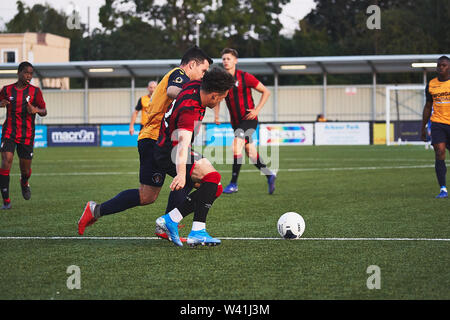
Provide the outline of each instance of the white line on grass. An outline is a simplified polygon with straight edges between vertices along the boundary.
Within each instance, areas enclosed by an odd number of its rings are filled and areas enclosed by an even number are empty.
[[[365,170],[379,170],[402,169],[413,169],[434,168],[434,165],[416,165],[412,166],[384,166],[378,167],[374,166],[356,167],[350,167],[320,168],[281,168],[277,170],[278,172],[282,171],[291,172],[318,171],[342,171]],[[126,172],[58,172],[54,172],[44,173],[40,172],[34,173],[33,171],[33,176],[73,176],[96,175],[137,175],[139,171],[130,171]],[[259,170],[253,169],[244,169],[239,172],[259,172]],[[218,170],[221,172],[231,172],[231,170]],[[20,174],[16,173],[15,174],[11,174],[11,176],[17,176]]]
[[[23,236],[1,236],[0,240],[157,240],[161,240],[157,237],[109,237],[101,236],[97,237],[89,236]],[[375,238],[347,238],[327,237],[322,238],[301,238],[296,240],[327,241],[446,241],[446,242],[450,241],[450,238]],[[219,239],[224,240],[244,240],[242,241],[251,240],[285,240],[278,237],[272,238],[274,237],[219,237]]]

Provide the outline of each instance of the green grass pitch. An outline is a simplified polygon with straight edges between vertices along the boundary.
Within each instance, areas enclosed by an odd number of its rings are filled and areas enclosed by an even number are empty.
[[[434,169],[434,152],[421,146],[305,146],[280,148],[276,193],[268,196],[266,179],[250,164],[244,164],[239,180],[239,193],[231,195],[221,195],[208,214],[207,229],[211,235],[223,239],[219,247],[179,248],[165,240],[153,239],[155,219],[162,214],[167,202],[169,177],[156,203],[104,217],[87,229],[83,238],[77,234],[77,222],[88,199],[102,203],[123,190],[138,187],[138,156],[136,148],[54,148],[36,149],[31,180],[32,200],[24,201],[20,192],[17,154],[11,172],[11,189],[12,209],[0,212],[0,299],[65,299],[226,300],[396,299],[450,299],[450,279],[448,266],[450,262],[450,203],[448,199],[435,199],[438,189]],[[306,221],[306,230],[300,240],[280,240],[276,226],[279,216],[288,210],[300,213]],[[79,267],[81,289],[68,289],[67,282],[71,274],[67,270],[72,264]],[[372,264],[379,267],[380,289],[368,289],[367,283],[372,274],[366,271]],[[222,184],[227,185],[231,174],[231,165],[214,165],[222,175]],[[192,219],[189,215],[181,232],[185,236],[189,232]]]

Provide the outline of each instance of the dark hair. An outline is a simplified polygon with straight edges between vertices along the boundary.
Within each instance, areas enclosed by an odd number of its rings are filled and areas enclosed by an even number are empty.
[[[221,68],[217,67],[213,67],[213,68],[205,73],[202,80],[201,89],[206,92],[209,93],[215,92],[220,93],[225,93],[235,85],[235,81],[232,75],[228,72]]]
[[[22,62],[21,62],[18,67],[18,72],[24,71],[23,70],[27,67],[32,67],[34,69],[33,65],[30,63],[26,61]]]
[[[237,58],[238,58],[238,54],[237,50],[230,48],[226,48],[222,50],[221,55],[221,56],[225,54],[231,54]]]
[[[200,64],[205,60],[207,60],[210,65],[213,64],[213,60],[200,48],[196,46],[192,46],[194,47],[189,48],[184,54],[181,60],[181,65],[184,65],[188,63],[193,60]]]
[[[445,60],[450,61],[450,58],[444,55],[442,56],[439,58],[438,57],[438,61],[441,60]]]

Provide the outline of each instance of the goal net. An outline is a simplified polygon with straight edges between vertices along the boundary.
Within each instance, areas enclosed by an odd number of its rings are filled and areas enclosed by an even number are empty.
[[[402,144],[406,143],[411,144],[425,144],[421,139],[421,126],[423,109],[425,102],[425,85],[405,85],[403,86],[386,86],[386,143],[387,145],[399,143]]]

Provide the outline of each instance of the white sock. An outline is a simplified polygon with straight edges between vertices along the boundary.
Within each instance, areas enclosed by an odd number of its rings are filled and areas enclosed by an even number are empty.
[[[183,217],[180,212],[177,208],[176,208],[169,212],[170,219],[171,218],[173,222],[179,223],[183,218]]]
[[[442,187],[441,187],[440,191],[443,191],[448,192],[446,187],[444,186]]]
[[[206,228],[206,223],[202,222],[194,221],[192,225],[192,231],[198,231]]]

